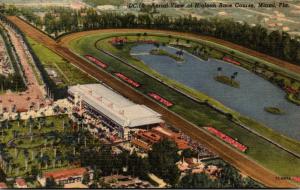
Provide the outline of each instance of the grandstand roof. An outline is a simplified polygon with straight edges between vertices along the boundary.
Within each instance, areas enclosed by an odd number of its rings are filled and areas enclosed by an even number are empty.
[[[86,85],[78,85],[70,87],[69,88],[68,92],[74,95],[76,94],[80,96],[82,100],[114,121],[120,125],[124,127],[136,127],[146,125],[159,123],[163,122],[160,114],[143,105],[136,104],[117,93],[105,86],[100,84],[88,84]]]

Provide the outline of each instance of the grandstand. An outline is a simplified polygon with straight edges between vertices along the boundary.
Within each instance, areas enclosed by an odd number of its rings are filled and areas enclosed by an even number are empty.
[[[87,113],[92,116],[101,120],[102,125],[108,127],[112,131],[116,131],[121,138],[128,139],[128,133],[131,129],[135,129],[146,128],[156,126],[164,122],[161,118],[160,114],[143,105],[136,104],[117,93],[105,86],[100,84],[88,84],[86,85],[78,85],[69,87],[68,91],[69,97],[68,96],[69,101],[79,108],[78,111],[82,113],[82,112]]]

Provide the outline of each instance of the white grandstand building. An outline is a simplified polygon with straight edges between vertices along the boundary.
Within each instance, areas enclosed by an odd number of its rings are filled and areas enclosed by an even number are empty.
[[[127,139],[128,133],[131,129],[152,127],[153,126],[158,125],[164,122],[161,118],[160,114],[145,106],[136,104],[117,93],[107,87],[100,84],[89,84],[85,85],[78,85],[69,87],[68,91],[69,95],[68,99],[76,106],[82,111],[89,114],[96,118],[101,120],[102,125],[108,127],[112,131],[117,131],[120,137]]]

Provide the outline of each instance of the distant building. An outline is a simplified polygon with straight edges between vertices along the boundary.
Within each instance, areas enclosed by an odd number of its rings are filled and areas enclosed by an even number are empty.
[[[62,185],[76,183],[81,183],[86,172],[87,173],[88,173],[90,177],[90,179],[93,179],[93,172],[91,171],[86,170],[88,169],[81,167],[83,168],[77,168],[58,170],[44,173],[42,177],[38,178],[38,180],[43,187],[45,187],[46,183],[46,179],[49,178],[53,177],[54,180],[57,184]]]
[[[117,93],[105,86],[100,84],[89,84],[87,85],[78,85],[70,87],[68,91],[69,95],[68,100],[74,104],[74,106],[78,108],[78,112],[82,113],[83,112],[92,116],[97,119],[101,120],[102,125],[108,127],[111,131],[115,131],[118,133],[119,137],[127,139],[128,138],[128,134],[131,129],[144,128],[156,126],[164,122],[161,118],[160,114],[145,106],[136,104]]]

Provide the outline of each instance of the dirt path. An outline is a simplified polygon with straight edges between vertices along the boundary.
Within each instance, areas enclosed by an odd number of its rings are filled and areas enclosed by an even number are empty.
[[[7,26],[8,33],[15,48],[21,64],[24,69],[24,72],[28,82],[26,91],[18,93],[12,92],[8,92],[0,96],[0,100],[2,101],[1,105],[9,110],[11,110],[12,106],[15,105],[17,110],[24,110],[29,109],[30,106],[34,103],[35,105],[39,104],[44,103],[44,94],[42,90],[42,88],[39,84],[34,73],[33,69],[30,64],[29,61],[30,61],[27,55],[26,56],[26,51],[24,48],[24,44],[20,41],[20,37],[12,30],[8,27]]]
[[[52,39],[23,21],[16,17],[8,17],[13,22],[24,32],[32,38],[47,47],[96,78],[102,81],[121,94],[139,104],[143,104],[162,114],[164,120],[178,128],[195,140],[203,144],[220,155],[225,160],[237,168],[243,173],[264,184],[268,187],[295,188],[296,186],[285,180],[280,180],[276,179],[277,175],[263,167],[239,152],[221,142],[204,130],[196,126],[174,113],[159,105],[148,97],[142,95],[130,87],[124,84],[109,74],[101,70],[90,64],[85,60],[77,56],[66,47],[67,43],[72,39],[85,35],[94,34],[102,31],[93,31],[73,34],[65,37],[61,43],[57,43]],[[103,32],[111,32],[120,31],[120,30],[103,30]],[[123,31],[134,31],[132,30],[121,30]]]

